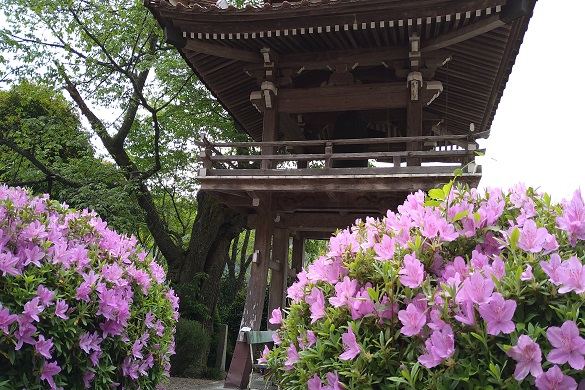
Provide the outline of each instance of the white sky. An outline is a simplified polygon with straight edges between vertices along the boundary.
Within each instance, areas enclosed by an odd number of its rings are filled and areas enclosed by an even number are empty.
[[[585,58],[585,0],[539,0],[537,4],[511,75],[498,108],[491,130],[490,138],[479,145],[487,148],[485,157],[478,159],[483,165],[483,176],[479,187],[500,187],[507,189],[519,181],[551,194],[555,201],[571,197],[574,190],[580,187],[585,191],[585,125],[583,121],[585,113],[585,76],[583,69]]]

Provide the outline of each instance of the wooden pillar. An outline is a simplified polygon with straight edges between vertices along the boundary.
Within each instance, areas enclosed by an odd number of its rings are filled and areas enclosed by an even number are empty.
[[[288,230],[278,228],[274,230],[272,258],[271,276],[270,280],[268,316],[270,316],[273,310],[277,308],[284,308],[285,306],[286,291],[287,285],[286,281],[289,267],[288,262],[289,237]],[[268,323],[268,329],[278,329],[280,325],[276,325]]]
[[[248,328],[251,330],[259,330],[261,322],[267,282],[273,226],[272,214],[269,212],[270,208],[270,204],[264,205],[266,212],[258,215],[258,219],[255,236],[254,247],[253,261],[250,267],[250,278],[247,291],[246,300],[242,317],[240,328]],[[244,332],[240,332],[238,338],[228,373],[224,383],[224,388],[233,388],[242,389],[247,387],[253,363],[251,359],[250,348],[246,341]]]
[[[407,136],[412,137],[418,137],[422,136],[422,96],[421,96],[423,80],[420,72],[411,72],[408,76],[408,80],[409,98],[407,104]],[[422,142],[410,142],[407,147],[407,151],[422,151]],[[408,158],[407,165],[417,166],[421,165],[421,158]]]
[[[276,94],[276,88],[271,81],[266,81],[262,83],[262,91],[265,102],[265,108],[263,120],[263,128],[262,141],[267,142],[278,141],[279,118],[278,107],[278,102]],[[276,151],[275,146],[264,146],[262,149],[262,155],[274,155]],[[273,169],[275,164],[273,161],[266,161],[262,160],[262,169]]]
[[[303,235],[300,233],[294,236],[293,235],[292,250],[292,255],[291,266],[297,273],[300,272],[304,265],[305,259],[305,240]]]

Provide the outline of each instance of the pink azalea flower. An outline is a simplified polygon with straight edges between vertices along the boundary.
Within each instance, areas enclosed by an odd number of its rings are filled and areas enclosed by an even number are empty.
[[[489,259],[486,255],[482,253],[477,250],[473,250],[472,253],[472,257],[470,262],[472,267],[476,270],[480,270],[489,264]]]
[[[537,377],[535,383],[537,390],[577,390],[577,385],[576,381],[572,378],[568,376],[564,375],[560,368],[556,364],[547,371]]]
[[[391,319],[395,316],[398,311],[399,307],[397,302],[391,302],[385,294],[379,303],[375,303],[375,308],[382,324],[385,319]]]
[[[541,261],[540,265],[542,269],[549,277],[549,281],[555,285],[560,285],[560,278],[561,260],[560,256],[556,253],[555,253],[550,256],[549,262]]]
[[[272,334],[272,339],[275,345],[280,345],[282,341],[281,340],[278,334],[276,332]]]
[[[395,251],[395,242],[394,238],[391,238],[386,234],[382,236],[380,243],[374,245],[374,251],[377,253],[375,259],[383,261],[392,259]]]
[[[358,288],[358,284],[357,280],[351,279],[347,276],[345,276],[342,282],[337,283],[335,286],[335,296],[329,298],[330,304],[334,307],[340,307],[345,305],[349,303],[350,298],[354,296]]]
[[[349,229],[345,229],[345,230],[330,238],[329,246],[329,250],[330,250],[327,254],[328,257],[335,257],[342,256],[347,250],[351,253],[356,253],[360,248],[360,246],[356,239],[356,234],[350,232]]]
[[[308,281],[306,272],[303,268],[297,275],[297,281],[287,288],[287,297],[293,300],[293,302],[298,303],[302,301],[305,296],[304,288]]]
[[[525,281],[534,279],[533,278],[532,267],[529,265],[527,265],[525,270],[521,273],[520,280]]]
[[[533,219],[529,219],[525,221],[517,244],[519,248],[529,252],[536,253],[541,251],[549,234],[545,227],[537,228],[536,224]]]
[[[269,322],[271,324],[281,324],[282,322],[282,313],[280,308],[277,308],[272,311],[271,319],[270,317]]]
[[[38,340],[35,344],[35,348],[37,352],[38,353],[47,359],[51,359],[52,358],[51,351],[52,347],[53,349],[53,344],[52,337],[45,341],[45,338],[42,334],[38,336]]]
[[[576,239],[585,240],[585,205],[582,198],[580,189],[575,191],[572,200],[569,202],[564,202],[564,206],[562,216],[556,218],[557,226],[559,229],[567,231],[571,245],[576,246]]]
[[[337,372],[329,372],[326,374],[327,382],[327,386],[324,387],[324,390],[345,390],[345,388],[344,388],[339,380]]]
[[[350,299],[350,310],[353,320],[356,320],[370,314],[375,314],[375,308],[373,303],[370,298],[366,288],[362,288],[355,296],[355,297]]]
[[[42,380],[43,380],[47,381],[51,388],[52,389],[56,389],[56,385],[53,377],[62,371],[57,362],[50,362],[52,363],[45,362],[42,371],[40,378]]]
[[[99,338],[97,331],[94,331],[93,334],[86,332],[80,336],[79,347],[88,354],[90,354],[91,350],[97,351],[102,349],[99,346],[99,345],[103,339]]]
[[[475,325],[475,310],[473,302],[467,300],[462,302],[460,306],[459,314],[457,314],[453,317],[458,321],[468,325]]]
[[[340,276],[347,274],[347,270],[344,267],[341,258],[333,260],[328,258],[325,256],[321,256],[313,262],[313,264],[309,265],[307,275],[308,280],[315,282],[320,281],[324,281],[335,285],[339,280]]]
[[[566,293],[571,291],[575,291],[578,294],[585,292],[585,267],[576,256],[573,256],[562,263],[562,265],[559,271],[559,279],[561,286],[558,291],[561,293]]]
[[[319,319],[325,317],[325,300],[324,295],[322,291],[314,286],[311,292],[306,298],[306,302],[310,305],[311,319],[312,319],[311,323],[315,322]]]
[[[308,390],[322,390],[322,382],[320,378],[317,374],[313,374],[315,375],[310,379],[307,382]]]
[[[291,343],[288,349],[287,350],[287,355],[288,359],[284,362],[284,366],[283,369],[286,370],[291,370],[293,369],[293,365],[295,362],[300,360],[300,358],[296,349],[295,345]]]
[[[428,353],[419,356],[418,361],[426,367],[431,368],[436,366],[442,362],[442,360],[452,356],[454,352],[454,335],[452,329],[449,325],[445,325],[442,329],[433,331],[431,337],[424,342]]]
[[[400,275],[402,275],[399,280],[404,285],[413,288],[419,287],[424,278],[424,265],[417,259],[414,256],[406,254],[404,258],[404,267],[399,272]]]
[[[529,373],[536,377],[542,374],[543,371],[541,365],[542,356],[540,346],[527,335],[521,335],[518,340],[518,344],[507,351],[507,355],[513,358],[517,363],[514,373],[514,378],[518,381],[523,380]]]
[[[267,355],[268,355],[270,351],[267,345],[265,345],[263,350],[262,355],[258,360],[257,363],[259,364],[263,364],[267,363]]]
[[[95,373],[91,371],[87,371],[83,374],[83,378],[84,386],[85,388],[89,388],[91,387],[91,383],[93,380],[95,376]]]
[[[517,304],[514,300],[504,300],[503,296],[499,293],[494,293],[490,301],[486,303],[481,304],[478,309],[480,314],[487,324],[487,333],[491,335],[497,335],[501,332],[507,334],[513,332],[515,328],[515,324],[512,320]]]
[[[361,353],[361,348],[357,342],[356,337],[350,325],[347,332],[342,335],[342,339],[344,350],[345,352],[338,357],[342,360],[351,360]]]
[[[486,278],[482,276],[480,272],[475,272],[471,277],[466,279],[463,284],[463,288],[468,298],[472,301],[477,304],[481,304],[485,303],[489,301],[492,295],[494,287],[494,283],[490,278]]]
[[[483,268],[486,273],[486,275],[492,275],[499,279],[503,278],[506,274],[505,267],[503,260],[498,256],[494,256],[494,258],[491,264]]]
[[[36,343],[32,336],[34,335],[37,329],[32,323],[31,319],[25,316],[20,316],[22,317],[17,317],[18,329],[13,333],[17,340],[17,343],[14,349],[16,350],[20,350],[24,343],[31,345],[35,345]]]
[[[48,289],[41,284],[40,283],[37,290],[37,294],[40,300],[43,307],[45,308],[49,306],[53,300],[54,298],[55,293],[52,291]]]
[[[0,330],[6,334],[10,333],[9,332],[9,326],[17,320],[18,316],[15,314],[10,314],[10,312],[8,308],[3,308],[1,302],[0,304]]]
[[[309,348],[314,345],[317,341],[317,337],[315,335],[313,331],[309,330],[308,329],[306,337],[307,339],[307,347]]]
[[[580,335],[579,327],[572,321],[565,321],[561,327],[549,327],[546,332],[548,340],[554,347],[547,356],[548,362],[559,364],[569,363],[572,368],[578,370],[582,370],[585,366],[585,340]]]
[[[423,311],[416,307],[416,305],[412,303],[408,305],[406,310],[400,310],[398,313],[398,317],[402,324],[401,333],[407,336],[412,336],[418,334],[426,323],[426,316]]]
[[[40,320],[38,315],[44,310],[44,308],[40,302],[40,298],[37,296],[31,300],[26,303],[25,302],[24,308],[23,315],[28,318],[30,318],[36,321],[37,322],[41,321]]]

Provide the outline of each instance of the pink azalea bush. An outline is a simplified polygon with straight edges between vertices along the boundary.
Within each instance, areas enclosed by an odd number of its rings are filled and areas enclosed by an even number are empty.
[[[0,388],[23,389],[80,389],[89,388],[154,389],[170,370],[169,359],[173,351],[175,323],[178,317],[178,301],[172,290],[164,283],[165,273],[163,268],[138,249],[134,237],[122,236],[107,228],[105,223],[93,213],[74,211],[45,197],[33,197],[23,189],[0,186]]]
[[[281,324],[272,350],[265,349],[261,360],[267,363],[273,380],[284,389],[456,389],[576,389],[579,383],[585,384],[585,319],[581,311],[585,295],[585,205],[579,190],[571,200],[553,205],[549,196],[518,184],[507,193],[497,188],[485,192],[449,184],[441,189],[411,194],[396,213],[389,211],[385,218],[360,221],[330,239],[329,252],[300,272],[297,280],[288,290],[290,307],[273,312],[272,321]]]

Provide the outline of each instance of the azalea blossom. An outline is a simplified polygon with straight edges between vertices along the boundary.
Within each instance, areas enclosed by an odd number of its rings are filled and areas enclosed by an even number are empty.
[[[62,371],[57,362],[45,362],[42,371],[40,378],[42,380],[46,380],[49,385],[51,389],[56,389],[56,385],[53,377]]]
[[[294,344],[292,343],[291,342],[287,350],[287,355],[288,359],[284,362],[284,370],[291,370],[294,368],[293,365],[295,362],[300,360],[298,353]]]
[[[422,282],[425,274],[424,269],[424,265],[417,259],[412,255],[408,254],[404,256],[404,267],[398,273],[402,275],[399,279],[402,284],[411,288],[415,288],[419,286]]]
[[[531,219],[527,219],[524,224],[518,241],[517,243],[518,247],[529,252],[535,253],[540,252],[545,244],[547,238],[549,234],[546,228],[542,227],[538,228],[535,222]]]
[[[549,277],[549,281],[553,284],[557,286],[561,284],[560,279],[561,266],[562,266],[560,257],[556,252],[550,256],[550,260],[547,262],[543,261],[539,262],[542,269]]]
[[[546,332],[547,338],[554,348],[547,354],[547,359],[552,363],[561,364],[568,363],[573,369],[582,370],[585,366],[585,340],[580,335],[579,329],[575,323],[569,320],[564,322],[561,327],[549,327]]]
[[[416,307],[416,304],[410,303],[405,310],[400,310],[398,313],[398,317],[402,324],[401,333],[407,336],[412,336],[418,334],[426,323],[426,316],[423,311]]]
[[[543,370],[541,364],[542,356],[540,346],[527,335],[521,335],[518,340],[518,344],[507,351],[507,355],[513,358],[517,363],[514,373],[514,378],[519,381],[523,380],[529,373],[536,377],[542,374]]]
[[[351,326],[348,326],[348,331],[342,335],[342,339],[344,351],[339,357],[339,359],[344,360],[351,360],[361,353],[361,348],[357,342],[356,337],[352,330]]]
[[[335,286],[335,296],[329,298],[330,304],[334,307],[340,307],[345,305],[349,303],[350,299],[354,296],[358,288],[358,284],[357,280],[351,279],[347,276],[345,276],[342,282],[337,283]]]
[[[382,236],[380,243],[374,245],[374,251],[377,253],[375,259],[383,261],[392,259],[395,251],[395,242],[394,238],[391,238],[386,234]]]
[[[556,365],[555,365],[536,378],[535,385],[538,390],[577,390],[577,384],[575,380],[569,376],[563,374],[560,368]]]
[[[454,316],[455,319],[465,324],[470,325],[475,325],[475,308],[473,302],[467,300],[461,303],[459,307],[459,313]]]
[[[563,262],[558,274],[560,284],[559,293],[566,293],[573,291],[579,294],[585,292],[585,267],[575,255]]]
[[[436,366],[442,362],[443,360],[452,356],[455,350],[454,343],[454,335],[452,329],[449,325],[445,325],[442,329],[433,331],[431,337],[424,342],[428,353],[419,356],[418,361],[426,367],[431,368]]]
[[[517,304],[514,300],[504,300],[503,296],[499,293],[494,293],[490,301],[486,303],[481,304],[478,309],[481,316],[487,323],[487,333],[491,335],[497,335],[501,332],[507,334],[511,333],[515,329],[515,325],[512,320]]]
[[[585,240],[585,204],[581,195],[580,188],[574,192],[573,199],[569,202],[564,202],[563,212],[561,217],[556,217],[557,226],[559,229],[567,231],[570,243],[572,246],[576,246],[576,239]]]
[[[314,374],[314,376],[310,379],[307,382],[308,390],[322,390],[322,382],[320,377],[316,374]]]
[[[282,313],[280,308],[277,308],[272,311],[271,319],[270,317],[269,322],[271,324],[281,324],[282,322]]]
[[[324,295],[322,291],[316,287],[313,287],[310,294],[306,297],[306,302],[310,305],[311,319],[312,319],[311,323],[315,322],[319,319],[325,317],[325,300]]]
[[[494,283],[490,278],[486,278],[479,273],[480,272],[476,272],[463,282],[463,288],[468,298],[476,304],[480,304],[487,303],[492,295],[494,287]]]

